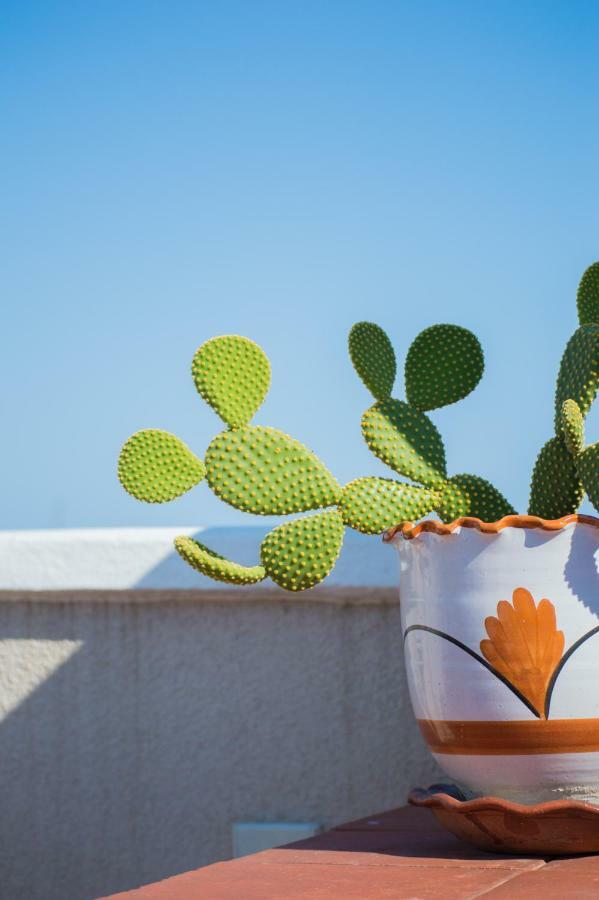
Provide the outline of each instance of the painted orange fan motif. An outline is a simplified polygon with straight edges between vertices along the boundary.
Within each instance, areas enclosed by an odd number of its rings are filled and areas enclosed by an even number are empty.
[[[564,633],[557,630],[555,608],[549,600],[543,598],[537,605],[529,591],[521,587],[514,590],[511,603],[502,599],[497,606],[497,617],[490,616],[485,619],[485,627],[489,638],[480,642],[481,651],[486,660],[518,690],[534,707],[541,718],[545,718],[544,708],[547,691],[551,677],[562,656],[564,648]]]

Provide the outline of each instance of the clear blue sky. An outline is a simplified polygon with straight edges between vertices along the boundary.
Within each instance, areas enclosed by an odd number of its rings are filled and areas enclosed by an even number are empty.
[[[480,336],[488,359],[485,379],[469,399],[433,415],[446,440],[449,468],[488,476],[523,510],[536,451],[551,434],[554,379],[564,344],[576,325],[574,294],[580,273],[599,253],[599,6],[592,2],[261,2],[141,2],[3,2],[0,14],[0,92],[2,115],[2,428],[0,528],[249,522],[249,518],[220,503],[204,485],[171,505],[145,506],[126,496],[115,478],[116,457],[124,438],[143,426],[173,430],[201,455],[220,423],[195,392],[188,369],[195,347],[214,334],[241,333],[261,343],[273,362],[273,385],[257,421],[282,428],[310,445],[343,481],[365,474],[390,474],[363,446],[358,422],[370,399],[347,361],[346,338],[352,322],[368,317],[388,329],[401,360],[418,331],[439,320],[469,326]],[[599,415],[594,412],[591,437],[599,438]]]

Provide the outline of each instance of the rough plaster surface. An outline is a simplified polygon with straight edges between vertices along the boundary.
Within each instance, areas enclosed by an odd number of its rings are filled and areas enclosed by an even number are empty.
[[[50,604],[42,594],[17,588],[0,597],[0,897],[10,900],[87,900],[231,856],[231,824],[236,821],[315,821],[327,826],[402,803],[410,786],[440,779],[421,740],[411,713],[404,675],[396,588],[353,591],[329,589],[303,596],[153,590],[54,593]]]

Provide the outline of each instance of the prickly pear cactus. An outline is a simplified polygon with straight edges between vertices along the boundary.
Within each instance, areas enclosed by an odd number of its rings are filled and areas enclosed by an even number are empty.
[[[490,483],[476,476],[462,475],[448,479],[444,445],[440,433],[425,411],[454,403],[468,395],[479,382],[484,370],[484,359],[481,346],[474,334],[460,326],[445,324],[428,327],[416,337],[408,352],[405,366],[406,402],[389,396],[395,373],[395,357],[389,338],[377,324],[362,322],[353,327],[349,336],[350,355],[357,373],[378,401],[362,416],[362,434],[370,450],[398,474],[423,486],[424,490],[399,482],[389,482],[397,488],[383,487],[384,479],[371,480],[379,494],[380,512],[371,512],[368,520],[363,509],[344,510],[344,521],[359,530],[374,529],[396,512],[395,523],[410,518],[419,518],[435,508],[446,522],[465,514],[493,522],[515,510]],[[368,479],[360,479],[343,489],[341,504],[362,502]]]
[[[248,426],[221,433],[215,437],[207,449],[205,460],[208,483],[216,495],[227,503],[241,510],[261,515],[283,515],[327,507],[336,503],[341,489],[336,480],[315,454],[298,441],[273,428],[258,426]]]
[[[253,584],[266,579],[265,569],[261,566],[246,567],[228,560],[194,539],[184,536],[175,538],[175,547],[180,556],[191,566],[203,574],[215,580],[237,585]]]
[[[484,370],[484,358],[481,345],[473,333],[462,327],[449,324],[438,324],[424,330],[416,338],[409,349],[405,364],[405,384],[407,401],[414,407],[424,412],[452,404],[464,398],[475,389],[482,377]]]
[[[207,340],[197,351],[192,362],[192,374],[198,392],[227,425],[234,427],[247,425],[262,404],[269,388],[271,373],[269,360],[263,350],[249,338],[233,335],[228,335]]]
[[[344,535],[344,524],[339,510],[331,510],[300,518],[278,526],[266,536],[262,543],[260,553],[262,565],[272,580],[284,589],[292,591],[302,591],[313,587],[327,577],[335,565],[341,549]]]
[[[139,500],[151,503],[162,503],[170,501],[184,494],[201,481],[205,474],[204,464],[181,440],[174,435],[158,429],[147,429],[136,433],[127,440],[121,451],[118,463],[118,476],[125,490],[134,497]]]
[[[435,509],[440,499],[440,494],[418,486],[378,477],[363,477],[348,483],[343,489],[339,504],[339,508],[345,524],[354,529],[365,534],[379,534],[403,521],[416,521]]]
[[[529,513],[547,518],[558,518],[576,512],[583,501],[585,490],[596,507],[599,494],[595,486],[599,479],[599,471],[592,463],[598,457],[584,449],[584,420],[596,397],[599,387],[599,263],[594,263],[583,274],[577,293],[577,305],[580,325],[568,342],[559,367],[555,398],[555,437],[549,440],[540,451],[532,475]]]

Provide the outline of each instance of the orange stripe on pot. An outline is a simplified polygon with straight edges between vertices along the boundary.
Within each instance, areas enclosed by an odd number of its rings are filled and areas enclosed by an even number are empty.
[[[519,514],[514,514],[505,517],[493,523],[487,523],[475,517],[461,517],[450,523],[443,523],[437,520],[426,520],[416,525],[411,522],[405,522],[388,529],[383,536],[385,541],[390,541],[399,534],[408,541],[423,533],[433,533],[439,535],[450,535],[459,527],[474,529],[486,534],[496,534],[509,527],[532,529],[539,529],[547,531],[557,531],[574,523],[591,525],[599,528],[599,518],[582,514],[570,514],[555,520],[548,520],[534,516]]]
[[[461,755],[524,755],[599,752],[599,718],[585,719],[551,719],[504,721],[466,721],[417,719],[419,728],[431,751],[438,754]]]

